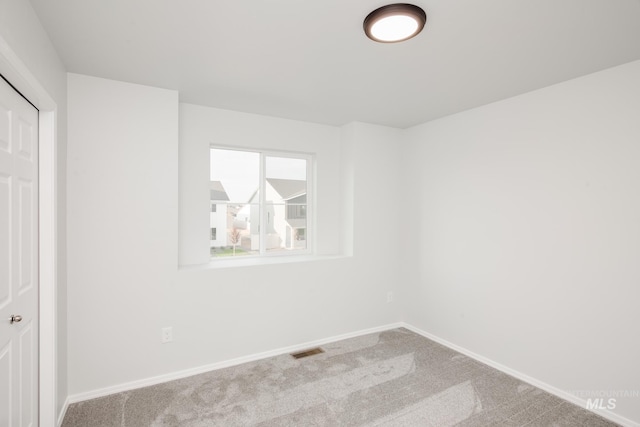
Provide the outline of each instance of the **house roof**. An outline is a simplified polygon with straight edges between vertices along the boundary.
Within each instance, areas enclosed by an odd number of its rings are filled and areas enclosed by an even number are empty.
[[[270,179],[272,178],[266,180],[273,188],[282,198],[284,200],[288,200],[306,194],[306,181],[299,180],[277,179]]]
[[[228,201],[230,200],[221,182],[219,181],[210,181],[210,199],[218,201]]]

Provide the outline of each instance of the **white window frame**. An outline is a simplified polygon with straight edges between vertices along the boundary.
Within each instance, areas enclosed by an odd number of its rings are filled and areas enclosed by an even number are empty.
[[[313,180],[315,167],[315,155],[312,153],[290,151],[268,150],[256,148],[239,147],[210,144],[210,150],[214,149],[236,151],[241,151],[259,154],[259,210],[260,214],[259,223],[259,253],[233,257],[225,257],[223,258],[211,257],[211,261],[225,260],[277,257],[288,257],[302,255],[311,255],[315,253],[315,185]],[[266,157],[274,157],[300,159],[306,160],[307,207],[306,224],[306,248],[297,250],[277,251],[269,253],[266,248],[266,235],[262,231],[267,229],[266,188]],[[226,203],[236,203],[237,201],[230,201]],[[209,167],[209,175],[211,172],[211,164]]]

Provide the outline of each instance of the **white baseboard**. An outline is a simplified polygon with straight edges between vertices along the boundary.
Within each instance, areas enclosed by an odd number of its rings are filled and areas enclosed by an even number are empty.
[[[577,396],[538,380],[471,351],[447,341],[439,337],[408,324],[402,322],[401,326],[422,336],[438,343],[467,356],[500,371],[505,373],[563,399],[579,406],[582,408],[587,408],[587,404],[586,400]],[[607,410],[591,409],[586,409],[609,420],[626,427],[640,427],[640,424]]]
[[[72,395],[67,398],[65,409],[70,404],[105,396],[112,394],[136,389],[212,371],[284,354],[296,352],[337,341],[369,334],[398,328],[405,326],[401,323],[395,323],[377,327],[304,343],[241,357],[180,371],[147,378],[130,382]]]
[[[68,408],[70,404],[70,400],[68,396],[64,403],[57,420],[57,427],[60,427],[62,424]]]
[[[161,383],[242,364],[283,354],[291,353],[341,340],[403,327],[420,335],[496,369],[586,409],[586,400],[577,396],[538,380],[443,339],[404,322],[400,322],[331,337],[241,357],[180,371],[143,379],[69,396],[66,401],[58,421],[59,427],[70,404],[121,392],[128,391]],[[609,420],[626,427],[640,427],[640,424],[607,410],[589,410]]]

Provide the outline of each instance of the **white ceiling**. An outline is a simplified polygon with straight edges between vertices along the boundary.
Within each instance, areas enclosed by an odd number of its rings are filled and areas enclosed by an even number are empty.
[[[360,121],[404,128],[473,107],[482,105],[640,58],[640,0],[418,0],[413,3],[424,8],[429,18],[424,31],[417,37],[401,44],[378,44],[367,39],[362,30],[362,21],[371,10],[388,3],[377,0],[240,0],[30,0],[69,71],[84,74],[178,90],[182,102],[336,125]]]

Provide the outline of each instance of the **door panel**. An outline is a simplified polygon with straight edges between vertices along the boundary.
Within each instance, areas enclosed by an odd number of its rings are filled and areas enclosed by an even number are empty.
[[[12,396],[14,395],[12,377],[13,373],[12,356],[12,343],[8,342],[3,348],[0,348],[0,384],[3,384],[0,388],[0,426],[10,426],[9,422],[12,418]]]
[[[19,296],[33,287],[33,259],[35,252],[33,246],[33,229],[34,225],[33,204],[33,182],[27,182],[21,178],[18,182],[18,199],[19,203],[17,209],[19,225],[19,235],[17,240],[18,246],[20,280],[19,281]]]
[[[35,141],[36,136],[34,126],[21,118],[18,122],[18,143],[19,153],[22,158],[30,162],[33,161]]]
[[[20,333],[19,342],[20,366],[19,393],[18,391],[19,399],[20,427],[28,427],[34,425],[34,403],[36,399],[36,392],[34,379],[35,361],[34,349],[35,343],[33,321],[29,322]]]
[[[38,111],[4,81],[0,79],[0,427],[18,427],[36,426],[38,422],[38,126]]]
[[[6,307],[12,301],[11,272],[12,267],[11,258],[11,208],[11,176],[0,175],[0,310]]]
[[[11,152],[10,136],[11,122],[11,114],[10,109],[6,107],[4,103],[0,99],[0,151],[3,151],[9,153]]]

